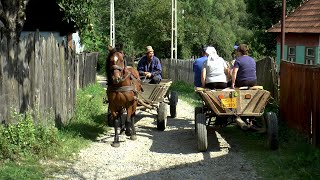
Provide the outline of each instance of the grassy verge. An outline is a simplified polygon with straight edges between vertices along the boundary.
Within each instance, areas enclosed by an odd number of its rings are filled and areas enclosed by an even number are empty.
[[[287,127],[283,121],[279,121],[279,140],[280,146],[278,150],[274,151],[268,150],[266,146],[266,134],[260,134],[250,131],[242,131],[236,126],[227,126],[219,131],[232,146],[230,147],[244,153],[246,157],[254,167],[263,179],[320,179],[320,149],[317,149],[310,145],[304,137],[289,129]],[[180,82],[175,82],[170,89],[179,92],[179,98],[185,100],[194,106],[199,104],[199,97],[194,94],[193,86]],[[271,110],[278,113],[276,106],[267,106],[266,111]]]
[[[75,115],[68,124],[59,129],[54,126],[54,119],[50,115],[47,120],[41,119],[40,122],[47,122],[43,124],[34,123],[38,121],[32,112],[26,115],[13,114],[13,118],[17,120],[18,124],[4,126],[0,126],[0,179],[42,179],[49,176],[52,172],[56,172],[65,170],[66,162],[72,162],[79,150],[85,147],[101,133],[106,131],[106,127],[104,124],[105,114],[102,101],[105,91],[99,84],[95,84],[77,92],[76,109]],[[65,163],[53,163],[61,161]]]

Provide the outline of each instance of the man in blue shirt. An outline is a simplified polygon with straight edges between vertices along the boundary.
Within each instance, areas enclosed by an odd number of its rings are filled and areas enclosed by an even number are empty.
[[[153,46],[147,46],[146,49],[146,55],[142,57],[138,64],[138,68],[139,74],[143,79],[144,77],[149,80],[150,80],[149,84],[159,84],[162,78],[161,73],[162,73],[162,69],[160,61],[155,55],[154,57],[154,51],[152,47]]]
[[[202,87],[201,79],[201,75],[202,67],[204,61],[208,59],[207,58],[205,51],[205,48],[202,48],[201,51],[201,56],[203,56],[195,60],[193,64],[194,80],[194,86],[197,87]]]

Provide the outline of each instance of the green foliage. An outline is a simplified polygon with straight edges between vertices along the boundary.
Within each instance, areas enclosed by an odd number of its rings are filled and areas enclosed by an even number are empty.
[[[33,160],[29,160],[25,162],[17,162],[11,161],[7,162],[1,166],[0,167],[0,179],[6,180],[25,179],[44,179],[45,177],[43,172],[46,170],[37,162]]]
[[[17,123],[4,126],[0,126],[0,179],[43,179],[53,172],[59,171],[64,166],[47,163],[40,164],[40,158],[43,163],[48,159],[72,161],[75,155],[81,149],[87,146],[90,141],[94,139],[100,134],[106,131],[106,127],[104,122],[106,109],[101,102],[105,93],[104,89],[98,84],[93,84],[77,92],[76,113],[75,117],[66,125],[60,129],[55,128],[49,114],[47,120],[40,120],[35,112],[31,112],[24,115],[14,113],[13,116]],[[40,121],[44,123],[34,123]]]
[[[0,126],[0,159],[12,159],[10,160],[18,159],[35,154],[40,156],[45,155],[48,150],[51,146],[59,146],[57,135],[57,129],[52,125],[48,124],[45,126],[41,124],[35,124],[31,113],[26,113],[25,115],[21,114],[14,113],[12,118],[16,119],[17,124],[9,124],[5,126]]]
[[[179,99],[182,99],[191,104],[196,106],[202,103],[200,96],[195,92],[194,87],[192,84],[189,84],[182,81],[176,81],[171,84],[170,89],[171,91],[175,91],[178,93]]]
[[[106,110],[103,105],[103,98],[105,95],[105,90],[97,83],[89,86],[77,92],[76,107],[75,116],[71,119],[70,123],[65,126],[63,130],[66,132],[75,136],[80,136],[87,139],[94,140],[100,134],[106,131],[105,121],[106,115]]]
[[[62,11],[63,11],[65,15],[64,19],[69,23],[73,23],[75,24],[76,28],[80,30],[80,34],[86,29],[92,29],[92,24],[90,24],[93,9],[92,8],[92,2],[94,1],[88,0],[58,0],[57,2],[61,10]]]
[[[89,122],[94,119],[95,115],[99,114],[102,112],[103,108],[102,109],[103,103],[102,99],[105,94],[105,92],[103,88],[97,83],[98,84],[93,84],[83,89],[81,89],[77,92],[76,107],[75,117],[76,121],[85,121]]]
[[[276,44],[276,33],[269,33],[264,31],[268,29],[273,25],[277,23],[281,20],[282,8],[282,1],[276,0],[246,0],[247,7],[247,11],[250,15],[250,18],[247,19],[249,24],[248,28],[254,32],[254,39],[252,39],[250,44],[252,45],[254,51],[259,54],[266,56],[275,56],[276,50],[275,52]],[[299,4],[303,2],[303,0],[287,0],[286,3],[287,8],[287,12],[289,12],[296,8]]]

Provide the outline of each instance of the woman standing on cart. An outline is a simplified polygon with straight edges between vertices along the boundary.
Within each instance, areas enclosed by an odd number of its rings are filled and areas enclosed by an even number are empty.
[[[229,72],[228,66],[223,58],[219,56],[218,55],[215,48],[211,46],[207,47],[205,52],[208,57],[206,61],[204,61],[202,68],[201,78],[202,86],[203,88],[216,89],[222,89],[227,88],[227,78],[226,76]]]
[[[257,81],[256,72],[256,63],[254,59],[252,57],[248,56],[249,49],[247,45],[245,44],[240,44],[238,48],[237,49],[237,56],[238,56],[234,64],[234,66],[232,72],[232,83],[231,88],[238,87],[247,86],[251,87],[256,85]]]

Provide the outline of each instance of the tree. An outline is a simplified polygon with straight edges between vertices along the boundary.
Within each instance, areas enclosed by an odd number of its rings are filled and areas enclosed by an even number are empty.
[[[91,19],[93,10],[93,1],[91,0],[57,0],[59,6],[64,13],[65,15],[64,20],[65,20],[69,23],[71,22],[75,24],[75,28],[79,30],[80,36],[81,38],[81,33],[87,29],[92,29]]]
[[[0,0],[0,23],[2,23],[4,27],[3,26],[3,30],[9,41],[10,40],[18,42],[19,38],[26,18],[26,16],[25,12],[27,4],[29,0]]]
[[[282,5],[282,1],[278,0],[246,0],[247,7],[247,11],[250,15],[248,28],[254,32],[254,39],[252,40],[252,44],[255,50],[260,54],[268,56],[275,56],[276,40],[276,33],[268,33],[265,31],[274,24],[278,23],[281,19]],[[291,11],[296,8],[299,4],[303,2],[303,0],[286,0],[287,9],[287,13]]]

